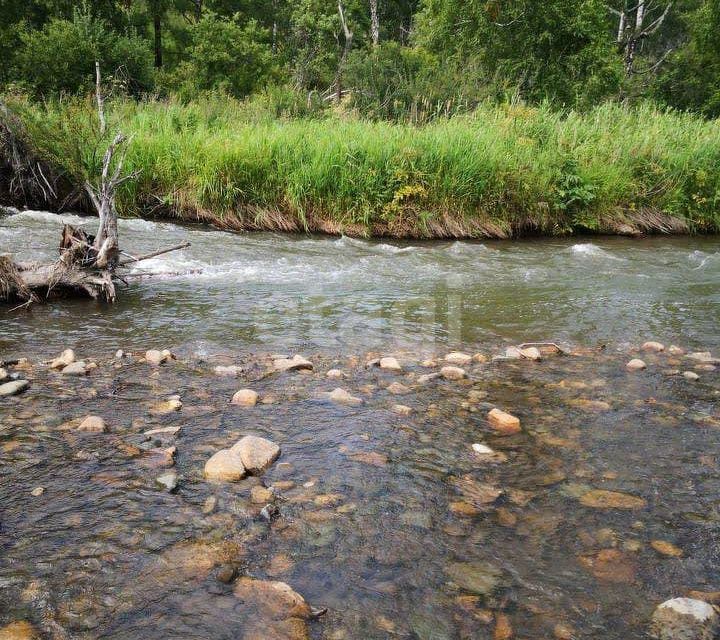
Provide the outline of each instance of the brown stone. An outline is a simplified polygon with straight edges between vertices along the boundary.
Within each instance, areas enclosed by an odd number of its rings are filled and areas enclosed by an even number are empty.
[[[96,416],[86,416],[77,428],[77,431],[89,433],[103,433],[107,431],[107,427],[102,417]]]
[[[593,489],[580,497],[580,502],[585,506],[604,509],[643,509],[647,505],[646,501],[642,498],[618,492],[597,489]]]
[[[243,464],[249,473],[258,474],[266,470],[279,456],[281,452],[280,447],[276,444],[267,439],[255,436],[245,436],[232,447],[230,451],[239,456]]]
[[[493,640],[510,640],[513,636],[513,629],[509,617],[503,613],[497,613],[496,616],[495,626],[493,634]]]
[[[370,465],[381,467],[385,466],[389,460],[386,455],[376,452],[359,452],[349,455],[350,459],[359,462]]]
[[[670,557],[683,557],[683,551],[671,542],[662,540],[654,540],[649,544],[653,549],[662,555]]]
[[[594,575],[599,580],[603,582],[616,583],[632,583],[635,579],[635,563],[632,557],[625,552],[615,549],[605,549],[595,554],[588,554],[580,557],[580,563]]]
[[[247,407],[251,407],[256,405],[259,397],[256,391],[249,389],[241,389],[234,394],[231,401],[231,404]]]
[[[15,621],[1,628],[0,629],[0,640],[40,640],[40,635],[30,623],[26,621]]]
[[[212,480],[235,481],[242,479],[246,474],[246,469],[239,454],[231,449],[223,449],[214,454],[206,463],[204,469],[205,477]]]
[[[488,420],[495,431],[502,435],[513,435],[518,433],[521,431],[520,420],[514,416],[497,408],[494,408],[487,414]]]
[[[251,492],[251,501],[255,504],[266,504],[270,502],[274,499],[274,495],[273,491],[265,487],[258,485],[252,487]]]

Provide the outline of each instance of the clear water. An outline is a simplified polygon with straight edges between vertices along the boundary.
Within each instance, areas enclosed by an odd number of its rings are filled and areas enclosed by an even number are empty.
[[[0,315],[0,358],[29,356],[34,366],[20,372],[33,382],[26,394],[0,402],[0,623],[30,619],[51,638],[248,638],[252,621],[261,615],[215,578],[216,565],[231,561],[244,575],[285,581],[328,615],[308,624],[311,638],[492,639],[498,620],[508,619],[518,639],[552,638],[558,624],[573,629],[574,638],[642,639],[653,608],[667,598],[720,588],[717,539],[720,534],[718,373],[669,354],[643,354],[649,369],[632,375],[623,367],[638,343],[651,338],[699,349],[718,349],[720,242],[714,238],[406,244],[370,243],[345,239],[245,235],[127,220],[121,230],[124,246],[136,254],[191,238],[192,248],[143,265],[143,271],[174,273],[133,282],[114,307],[76,301]],[[254,480],[214,485],[201,477],[206,458],[248,432],[280,443],[283,456],[261,479],[266,485],[289,480],[278,503],[282,517],[268,525],[249,498]],[[578,347],[577,355],[548,357],[539,363],[510,361],[468,365],[468,381],[419,383],[423,357],[456,348],[493,355],[509,342],[548,338]],[[61,222],[49,214],[25,213],[0,220],[0,246],[28,259],[50,257]],[[178,425],[176,468],[181,482],[170,495],[154,484],[159,470],[134,448],[139,432]],[[100,367],[84,378],[60,377],[38,363],[68,346]],[[592,489],[619,491],[645,500],[637,509],[597,509],[579,501]],[[270,352],[301,352],[315,361],[315,373],[268,374]],[[180,360],[154,370],[133,358],[113,361],[114,349],[141,351],[172,346]],[[521,418],[522,434],[499,437],[484,416],[496,404]],[[363,367],[372,352],[396,353],[405,369],[400,375]],[[104,416],[109,434],[79,435],[67,422],[88,414]],[[231,406],[227,401],[239,387],[253,387],[265,402],[249,410]],[[359,407],[335,406],[320,395],[340,385],[365,400]],[[180,394],[184,409],[169,416],[152,416],[149,407],[172,394]],[[505,462],[482,461],[472,453],[472,443],[485,443],[504,456]],[[238,380],[214,376],[213,366],[234,363],[247,368]],[[683,557],[665,557],[651,546],[657,540],[676,544]],[[18,248],[21,229],[37,230],[37,245]],[[701,375],[695,384],[672,372],[690,369]],[[341,367],[348,378],[329,381],[324,374]],[[409,388],[398,396],[386,388],[397,380]],[[407,417],[392,411],[397,402],[413,409]],[[218,507],[207,515],[202,506],[214,495]],[[488,485],[501,493],[484,505]]]

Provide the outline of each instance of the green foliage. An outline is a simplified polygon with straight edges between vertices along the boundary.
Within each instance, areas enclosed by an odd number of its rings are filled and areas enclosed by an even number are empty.
[[[104,21],[93,17],[88,11],[76,9],[70,20],[53,18],[40,30],[24,28],[19,33],[22,46],[14,61],[22,80],[36,95],[47,96],[63,92],[75,93],[88,91],[94,83],[95,60],[99,60],[104,71],[126,79],[128,88],[135,93],[152,87],[152,71],[149,50],[145,42],[135,35],[119,35],[111,32]]]
[[[270,79],[273,74],[272,52],[268,40],[269,33],[253,20],[242,23],[239,13],[229,20],[220,19],[216,14],[206,13],[200,21],[191,28],[191,40],[187,60],[179,65],[171,81],[176,85],[181,96],[189,98],[205,91],[220,91],[236,97],[246,96]]]

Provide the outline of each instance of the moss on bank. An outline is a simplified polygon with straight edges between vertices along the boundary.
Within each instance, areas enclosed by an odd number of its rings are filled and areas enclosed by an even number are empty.
[[[110,120],[132,138],[126,164],[128,171],[140,171],[138,179],[124,187],[118,203],[124,215],[201,220],[236,229],[263,229],[415,237],[506,237],[531,234],[562,234],[592,231],[618,233],[651,232],[714,232],[720,228],[720,123],[684,114],[660,111],[650,106],[629,109],[608,104],[584,114],[513,105],[486,105],[472,115],[437,121],[422,127],[394,123],[361,121],[348,116],[311,120],[279,120],[233,100],[218,99],[195,103],[113,101]],[[83,172],[93,173],[98,158],[91,101],[64,101],[38,106],[16,99],[11,105],[25,124],[31,146],[72,183],[80,184]]]

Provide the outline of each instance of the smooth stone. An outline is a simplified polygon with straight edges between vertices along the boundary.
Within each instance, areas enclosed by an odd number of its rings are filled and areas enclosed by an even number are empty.
[[[158,416],[169,415],[182,409],[183,405],[179,399],[175,398],[171,398],[160,402],[152,406],[149,411],[152,415]]]
[[[668,351],[671,355],[680,356],[685,354],[685,350],[680,347],[676,345],[671,345],[668,349]]]
[[[702,363],[712,363],[716,362],[712,355],[708,350],[704,352],[694,352],[687,355],[688,358]]]
[[[390,393],[397,395],[403,395],[409,393],[410,389],[406,386],[401,383],[396,381],[389,385],[386,390]]]
[[[503,435],[511,435],[519,433],[521,431],[521,427],[519,418],[497,408],[493,408],[487,415],[488,420],[493,429]]]
[[[40,640],[41,636],[33,626],[28,621],[14,621],[0,629],[0,640]]]
[[[692,371],[686,371],[682,374],[685,379],[686,379],[690,381],[695,381],[699,380],[700,376],[696,373]]]
[[[662,555],[670,557],[682,557],[684,554],[682,550],[671,542],[662,540],[654,540],[649,544],[653,549]]]
[[[637,371],[646,369],[647,367],[646,363],[640,359],[632,359],[626,364],[626,368],[631,371]]]
[[[258,474],[264,471],[280,456],[281,450],[279,446],[271,441],[260,437],[249,435],[240,439],[230,450],[233,454],[238,456],[247,471],[252,474]]]
[[[61,370],[62,374],[66,375],[70,375],[79,376],[86,375],[87,371],[86,363],[83,361],[77,361],[68,365]]]
[[[31,491],[31,495],[35,497],[39,497],[39,496],[43,495],[44,491],[45,491],[44,487],[36,487]]]
[[[657,352],[657,353],[665,351],[665,347],[662,343],[654,341],[647,341],[641,346],[641,350],[651,352]]]
[[[246,470],[239,453],[230,449],[222,449],[214,454],[206,463],[204,469],[204,473],[205,477],[212,480],[231,481],[236,481],[244,478],[246,474]]]
[[[466,591],[479,595],[488,596],[492,595],[499,585],[502,573],[500,569],[489,563],[469,563],[457,562],[449,564],[446,570],[447,575],[457,586]]]
[[[391,371],[402,371],[402,368],[398,361],[395,357],[382,357],[379,362],[379,368]]]
[[[313,363],[300,355],[296,355],[291,358],[282,358],[274,360],[273,364],[276,371],[313,370]]]
[[[60,356],[52,360],[49,366],[52,369],[61,369],[75,362],[75,352],[71,349],[67,349],[62,352]]]
[[[251,502],[255,504],[266,504],[273,501],[274,497],[275,497],[274,493],[271,489],[258,485],[251,487],[250,497],[251,495]]]
[[[478,454],[483,455],[492,455],[496,452],[489,447],[483,444],[479,443],[473,443],[472,446],[473,451]]]
[[[397,414],[403,416],[409,416],[412,412],[412,408],[408,406],[400,404],[396,404],[392,406],[392,411]]]
[[[25,380],[17,380],[9,382],[0,385],[0,397],[7,397],[16,395],[21,393],[26,390],[29,386],[29,381]]]
[[[180,426],[169,426],[171,427],[166,427],[149,430],[144,432],[143,435],[148,437],[165,435],[169,436],[173,436],[177,435],[181,428]]]
[[[145,352],[145,359],[148,364],[156,366],[162,364],[164,361],[164,357],[162,352],[156,349],[152,349]]]
[[[326,376],[327,378],[332,379],[340,379],[345,377],[345,375],[343,371],[338,369],[332,369],[327,371]]]
[[[248,617],[243,624],[243,637],[250,638],[274,640],[304,640],[309,638],[306,621],[312,617],[312,610],[303,597],[293,590],[290,586],[283,582],[259,580],[248,577],[241,577],[235,582],[234,593],[237,599],[258,615]]]
[[[6,380],[9,376],[9,374],[5,368],[0,367],[0,382],[2,382]]]
[[[533,361],[537,361],[541,360],[542,356],[540,350],[536,347],[527,347],[529,348],[520,349],[520,354],[523,358],[528,359]]]
[[[657,640],[714,640],[720,628],[720,619],[712,606],[706,602],[695,599],[681,597],[665,601],[657,607],[653,614],[650,626],[650,635]]]
[[[230,377],[236,377],[243,371],[242,367],[234,365],[229,366],[217,366],[214,368],[214,372],[216,375]]]
[[[585,506],[603,509],[627,509],[629,510],[646,508],[647,504],[643,498],[619,492],[597,489],[593,489],[580,496],[580,502]]]
[[[237,574],[237,570],[233,565],[229,564],[225,564],[218,568],[216,575],[217,580],[225,584],[230,584],[235,578]]]
[[[514,346],[506,348],[504,355],[505,359],[522,359],[522,354],[520,349]]]
[[[207,515],[212,513],[215,509],[217,505],[217,496],[209,496],[204,502],[202,510],[203,514]]]
[[[333,402],[340,404],[355,406],[362,404],[363,400],[360,398],[352,395],[347,391],[341,388],[336,388],[326,396]]]
[[[465,370],[459,367],[453,366],[446,366],[441,368],[440,374],[445,380],[454,381],[463,379],[467,377]]]
[[[167,491],[171,492],[175,490],[178,484],[178,476],[176,472],[172,471],[169,471],[162,474],[156,478],[156,482],[164,487]]]
[[[234,394],[230,404],[248,407],[255,406],[259,398],[258,393],[250,389],[241,389]]]
[[[433,372],[435,373],[423,374],[417,378],[417,384],[425,384],[429,382],[437,379],[441,377],[441,373],[437,372]]]
[[[91,433],[103,433],[107,431],[107,427],[102,417],[89,415],[84,418],[84,419],[77,428],[77,431]]]
[[[470,355],[460,352],[451,352],[445,356],[444,360],[451,365],[464,366],[470,363],[474,359]]]

